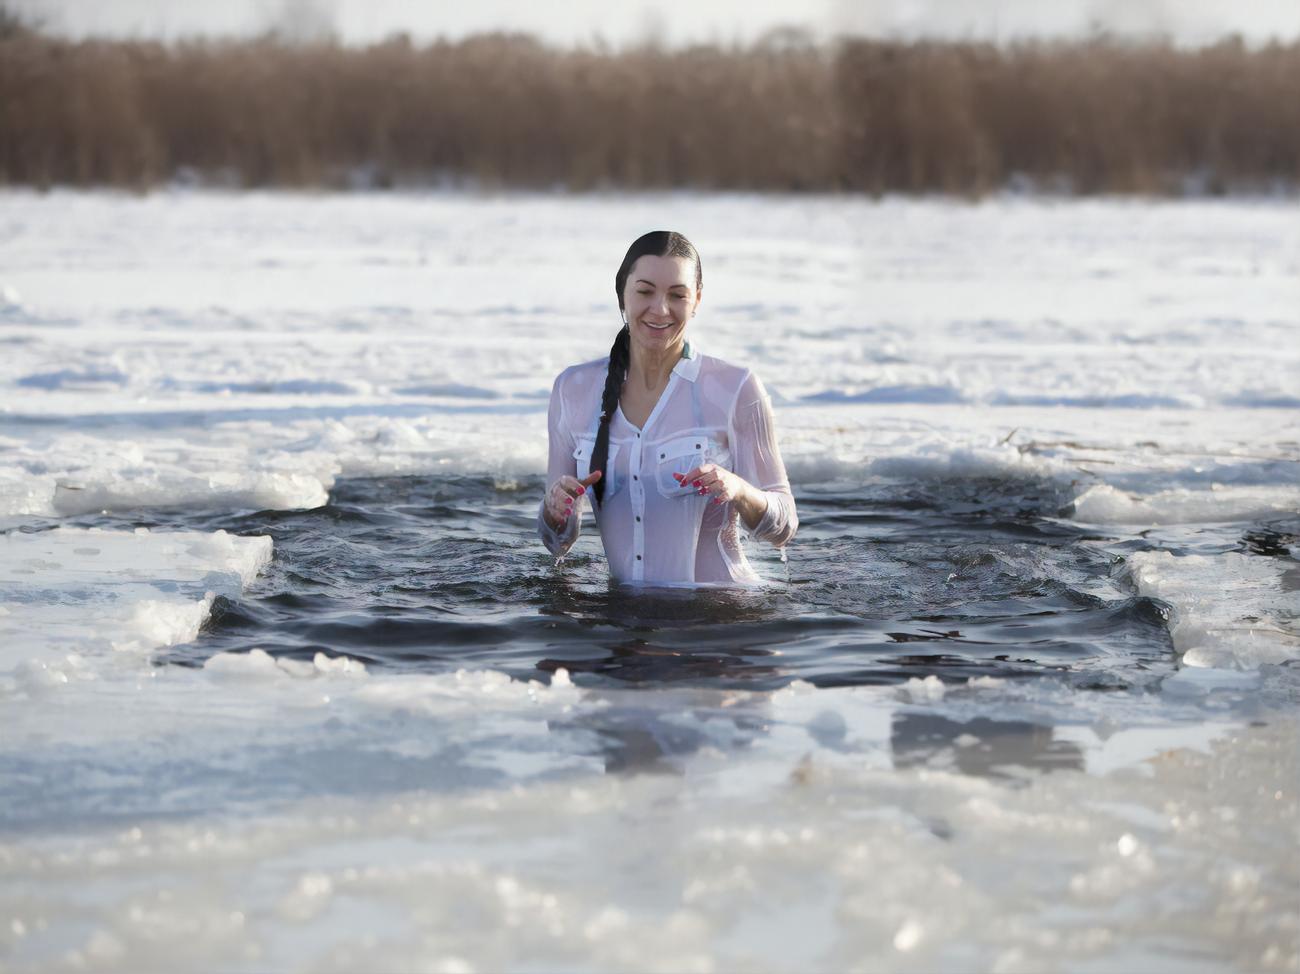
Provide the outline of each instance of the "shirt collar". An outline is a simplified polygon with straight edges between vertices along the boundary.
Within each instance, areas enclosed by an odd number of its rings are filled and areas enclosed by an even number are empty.
[[[680,359],[673,369],[673,373],[694,383],[698,375],[701,362],[699,353],[688,340],[685,345]]]

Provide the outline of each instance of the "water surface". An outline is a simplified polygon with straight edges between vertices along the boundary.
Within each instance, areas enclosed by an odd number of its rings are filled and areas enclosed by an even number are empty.
[[[814,485],[798,489],[801,529],[784,562],[772,547],[750,542],[749,553],[772,584],[759,591],[687,590],[624,586],[609,581],[591,516],[575,549],[557,564],[536,538],[532,519],[543,482],[533,477],[504,484],[476,477],[359,478],[337,484],[329,504],[316,510],[215,516],[152,513],[124,523],[271,535],[277,552],[271,569],[242,600],[222,599],[198,642],[164,652],[165,662],[198,665],[216,653],[262,649],[274,655],[309,661],[317,652],[348,655],[380,670],[433,672],[489,666],[525,680],[563,667],[584,683],[687,683],[700,686],[773,689],[798,678],[820,686],[893,683],[931,675],[951,683],[981,676],[1028,678],[1049,673],[1095,689],[1139,687],[1171,672],[1176,663],[1162,602],[1135,594],[1125,580],[1123,550],[1141,539],[1103,535],[1060,516],[1069,496],[1049,483],[987,479]]]

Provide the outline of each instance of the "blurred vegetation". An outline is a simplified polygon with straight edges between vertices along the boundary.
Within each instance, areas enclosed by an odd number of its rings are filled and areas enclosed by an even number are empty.
[[[238,41],[73,41],[49,36],[0,9],[0,183],[148,188],[180,178],[242,186],[328,187],[452,184],[573,189],[685,187],[767,191],[941,192],[973,196],[1015,185],[1073,193],[1164,193],[1293,190],[1300,182],[1300,42],[1250,49],[1236,38],[1198,49],[1107,39],[1013,44],[844,40],[819,46],[793,32],[775,32],[749,47],[555,49],[525,35],[493,34],[417,46],[404,36],[361,48],[325,39],[292,42],[277,35]]]

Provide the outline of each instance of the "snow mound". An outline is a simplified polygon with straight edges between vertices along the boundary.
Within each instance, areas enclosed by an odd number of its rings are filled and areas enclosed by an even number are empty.
[[[1175,646],[1188,666],[1228,669],[1251,669],[1300,657],[1300,633],[1295,630],[1295,620],[1300,617],[1300,591],[1286,581],[1297,571],[1288,561],[1231,553],[1209,556],[1176,556],[1168,552],[1138,552],[1129,559],[1130,574],[1140,593],[1166,602],[1172,607],[1171,634]]]
[[[223,531],[156,533],[142,528],[132,532],[62,527],[34,533],[15,531],[0,536],[0,672],[12,671],[27,658],[58,654],[112,651],[139,653],[192,641],[205,621],[216,596],[237,597],[269,563],[273,546],[270,537],[236,537]]]
[[[1300,488],[1285,486],[1232,487],[1216,485],[1207,490],[1171,489],[1143,496],[1126,493],[1107,484],[1091,486],[1074,500],[1074,519],[1083,523],[1163,525],[1255,520],[1300,511]]]

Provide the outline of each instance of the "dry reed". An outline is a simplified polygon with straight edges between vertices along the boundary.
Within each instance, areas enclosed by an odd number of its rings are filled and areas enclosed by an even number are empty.
[[[1234,39],[1196,50],[1102,39],[998,47],[976,43],[901,43],[847,39],[829,45],[760,43],[746,48],[636,49],[621,52],[553,49],[523,35],[495,34],[417,47],[404,38],[357,49],[328,43],[298,45],[269,40],[170,43],[59,40],[10,23],[0,35],[0,181],[8,184],[151,187],[184,173],[245,186],[337,186],[362,178],[371,186],[454,180],[484,186],[623,188],[685,187],[775,191],[941,192],[976,195],[1018,182],[1076,192],[1216,192],[1300,186],[1300,43],[1251,49]]]

